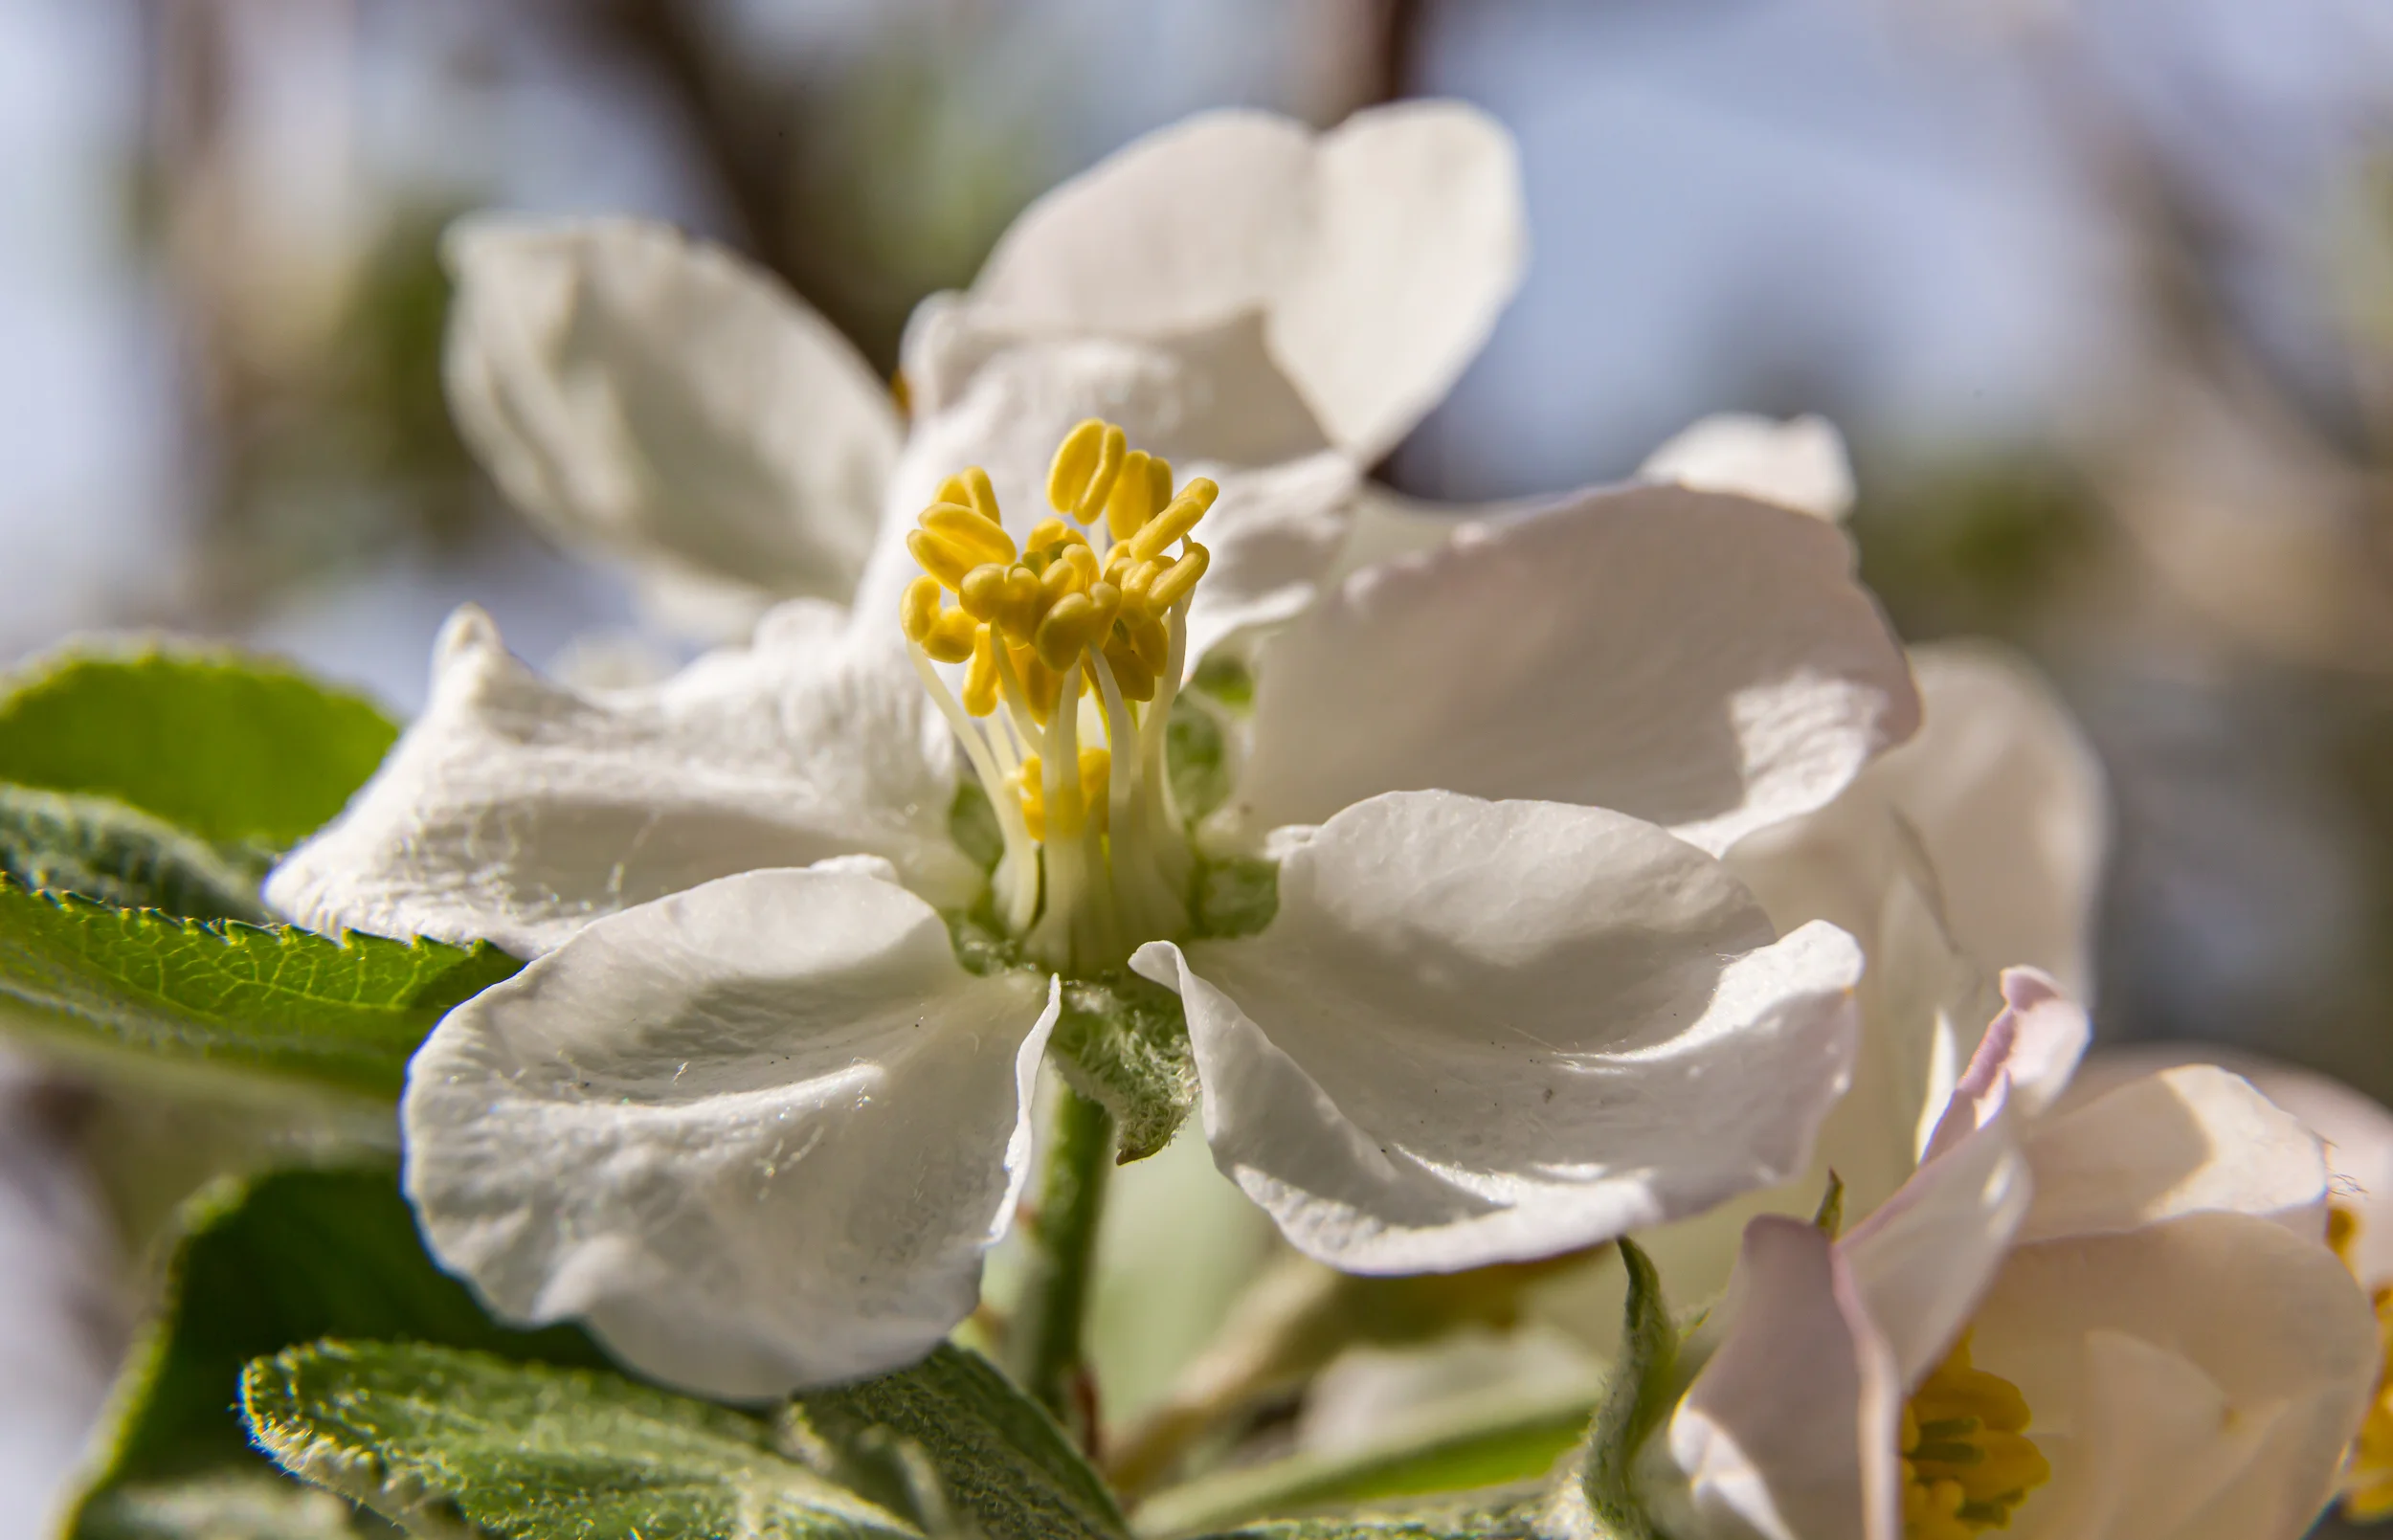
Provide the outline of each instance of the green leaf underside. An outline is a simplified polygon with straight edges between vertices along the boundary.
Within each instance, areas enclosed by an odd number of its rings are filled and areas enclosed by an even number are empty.
[[[118,907],[153,907],[181,918],[265,923],[270,917],[256,898],[257,872],[227,860],[214,847],[147,814],[109,798],[0,784],[0,872],[26,888],[75,893]]]
[[[1177,994],[1126,970],[1092,980],[1065,980],[1062,988],[1062,1010],[1049,1044],[1066,1080],[1077,1090],[1103,1105],[1115,1120],[1122,1163],[1152,1156],[1167,1146],[1196,1102],[1197,1079],[1182,1007]]]
[[[1655,1532],[1632,1491],[1631,1469],[1636,1453],[1667,1413],[1679,1335],[1669,1317],[1657,1270],[1644,1250],[1623,1237],[1617,1243],[1628,1282],[1621,1346],[1603,1402],[1599,1409],[1579,1462],[1578,1484],[1599,1534],[1628,1540],[1655,1540]]]
[[[920,1447],[939,1472],[950,1504],[992,1540],[1070,1540],[1074,1537],[1121,1537],[1129,1532],[1110,1492],[1047,1413],[977,1354],[944,1344],[921,1364],[897,1373],[801,1398],[807,1418],[829,1436],[853,1438],[866,1428],[880,1426]]]
[[[430,941],[409,943],[354,935],[338,942],[299,928],[199,924],[150,910],[119,909],[78,898],[32,892],[0,881],[0,1016],[10,1025],[44,1032],[65,1046],[132,1051],[141,1056],[254,1071],[351,1094],[393,1100],[401,1089],[408,1057],[446,1010],[518,971],[521,963],[484,943],[467,950]]]
[[[286,848],[329,820],[377,767],[398,735],[395,725],[364,696],[326,686],[283,664],[233,653],[153,646],[140,651],[84,651],[60,654],[15,680],[0,697],[0,780],[41,789],[109,796],[220,845]]]
[[[1474,1500],[1400,1508],[1384,1511],[1274,1520],[1211,1534],[1206,1540],[1555,1540],[1550,1529],[1541,1522],[1541,1503],[1532,1490],[1507,1497],[1480,1494]]]
[[[268,1513],[294,1526],[322,1511],[254,1449],[235,1409],[243,1365],[252,1359],[328,1335],[417,1339],[585,1366],[604,1362],[593,1346],[574,1328],[518,1332],[490,1321],[462,1283],[441,1272],[424,1252],[393,1170],[378,1167],[292,1172],[212,1185],[186,1204],[161,1314],[130,1354],[112,1401],[106,1442],[69,1534],[78,1540],[181,1532],[168,1522],[178,1515],[197,1523],[212,1511]],[[201,1522],[190,1533],[253,1532],[209,1529]],[[261,1518],[255,1533],[279,1533]]]
[[[1164,1491],[1139,1508],[1138,1527],[1147,1533],[1180,1533],[1269,1516],[1286,1516],[1339,1505],[1363,1505],[1539,1481],[1584,1439],[1594,1407],[1590,1395],[1580,1392],[1526,1400],[1507,1394],[1488,1397],[1401,1441],[1334,1456],[1302,1456],[1211,1476]]]
[[[612,1373],[512,1362],[482,1353],[412,1343],[324,1342],[253,1361],[242,1376],[241,1401],[258,1443],[286,1467],[418,1532],[476,1530],[515,1540],[570,1540],[636,1534],[647,1540],[758,1534],[796,1540],[920,1535],[907,1522],[822,1477],[780,1447],[773,1427],[757,1417],[638,1384]]]

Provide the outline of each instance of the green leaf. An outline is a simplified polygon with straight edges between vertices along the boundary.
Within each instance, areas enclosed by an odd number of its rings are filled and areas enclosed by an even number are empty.
[[[1126,970],[1115,970],[1093,979],[1065,979],[1062,986],[1062,1010],[1049,1045],[1067,1082],[1078,1091],[1104,1105],[1116,1121],[1119,1161],[1126,1163],[1153,1155],[1165,1148],[1195,1105],[1198,1082],[1182,1007],[1177,994]]]
[[[178,1513],[196,1523],[212,1511],[279,1511],[296,1525],[313,1509],[254,1449],[234,1410],[243,1365],[252,1359],[329,1334],[411,1338],[578,1364],[602,1361],[578,1329],[518,1332],[491,1322],[463,1284],[440,1272],[420,1245],[413,1216],[389,1167],[376,1168],[298,1171],[212,1184],[185,1206],[161,1313],[130,1354],[115,1393],[104,1444],[68,1533],[78,1540],[187,1532],[166,1522]]]
[[[836,1439],[851,1440],[878,1426],[921,1447],[940,1475],[950,1503],[992,1540],[1114,1540],[1129,1531],[1109,1490],[1047,1413],[977,1354],[944,1344],[921,1364],[897,1373],[800,1398],[807,1420]]]
[[[1540,1506],[1531,1492],[1512,1496],[1479,1495],[1474,1500],[1375,1511],[1268,1521],[1207,1536],[1207,1540],[1559,1540],[1543,1521]]]
[[[286,848],[331,818],[376,768],[397,736],[396,725],[366,697],[324,685],[281,663],[242,655],[149,642],[134,649],[80,648],[55,654],[0,693],[0,782],[112,797],[220,845]]]
[[[302,929],[185,922],[153,910],[118,909],[78,898],[34,893],[0,880],[0,1021],[41,1032],[57,1046],[244,1070],[347,1093],[393,1100],[401,1088],[408,1058],[445,1011],[521,968],[516,960],[482,943],[467,950],[425,940],[411,944],[353,934],[338,942]]]
[[[27,888],[75,893],[119,907],[153,907],[183,918],[263,922],[270,919],[256,897],[257,872],[231,863],[213,847],[155,817],[109,798],[0,784],[0,871]]]
[[[583,1540],[595,1536],[639,1536],[641,1540],[704,1540],[736,1534],[827,1540],[920,1536],[912,1525],[819,1475],[780,1444],[772,1425],[757,1417],[647,1387],[611,1373],[512,1362],[487,1354],[414,1343],[324,1342],[256,1360],[241,1376],[241,1403],[258,1443],[284,1466],[420,1533],[453,1534],[464,1525],[511,1540]]]
[[[1139,1508],[1139,1527],[1150,1533],[1181,1533],[1265,1515],[1297,1513],[1338,1504],[1366,1504],[1537,1481],[1584,1440],[1594,1404],[1592,1394],[1581,1391],[1525,1399],[1509,1391],[1475,1400],[1400,1441],[1334,1456],[1303,1456],[1212,1475],[1162,1492]]]
[[[1630,1472],[1637,1451],[1668,1412],[1679,1335],[1668,1314],[1657,1270],[1643,1250],[1624,1236],[1617,1242],[1628,1281],[1621,1350],[1615,1359],[1609,1387],[1590,1430],[1573,1480],[1598,1535],[1624,1540],[1656,1540],[1656,1534],[1633,1492]]]

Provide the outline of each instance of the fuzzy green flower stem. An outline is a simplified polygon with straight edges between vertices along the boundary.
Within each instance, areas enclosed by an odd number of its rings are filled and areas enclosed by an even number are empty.
[[[1113,1152],[1114,1122],[1103,1105],[1064,1086],[1060,1097],[1036,1208],[1025,1228],[1035,1253],[1007,1337],[1010,1364],[1018,1382],[1085,1443],[1094,1436],[1077,1391],[1095,1244]]]

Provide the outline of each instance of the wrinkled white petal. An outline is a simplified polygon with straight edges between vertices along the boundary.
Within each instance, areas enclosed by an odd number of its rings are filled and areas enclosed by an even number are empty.
[[[866,632],[894,636],[899,599],[918,569],[904,538],[945,478],[974,464],[988,471],[1008,529],[1018,542],[1053,512],[1046,500],[1047,472],[1057,445],[1074,424],[1094,414],[1123,425],[1132,444],[1168,459],[1180,482],[1200,474],[1218,481],[1221,494],[1195,533],[1213,558],[1192,604],[1190,659],[1229,633],[1284,619],[1306,606],[1347,538],[1357,474],[1351,460],[1327,446],[1302,404],[1261,351],[1260,333],[1250,321],[1167,344],[1087,339],[1016,344],[982,362],[957,399],[919,419],[891,484],[887,522],[857,594],[856,625]]]
[[[583,1320],[622,1359],[650,1377],[704,1395],[749,1400],[895,1368],[928,1351],[976,1304],[982,1253],[1006,1229],[1029,1162],[1029,1096],[1057,1008],[1050,984],[1030,973],[970,974],[957,963],[940,915],[900,887],[852,873],[771,870],[733,876],[611,917],[446,1016],[413,1061],[404,1107],[408,1189],[434,1252],[509,1321]]]
[[[2315,1240],[2322,1239],[2329,1172],[2316,1135],[2241,1078],[2214,1066],[2185,1064],[2141,1078],[2035,1124],[2025,1143],[2037,1195],[2020,1236],[2025,1241],[2131,1230],[2184,1214],[2206,1211],[2234,1212],[2275,1220]]]
[[[1864,1535],[1866,1505],[1860,1432],[1866,1369],[1885,1358],[1828,1238],[1813,1225],[1781,1216],[1762,1216],[1746,1227],[1734,1280],[1720,1313],[1728,1329],[1671,1417],[1664,1436],[1673,1470],[1648,1472],[1644,1484],[1672,1532],[1701,1537],[1756,1535],[1768,1540],[1827,1540]]]
[[[839,611],[804,600],[771,615],[750,645],[715,651],[660,686],[581,693],[546,681],[506,653],[488,617],[468,607],[453,618],[437,645],[431,703],[342,816],[293,853],[268,879],[266,899],[283,916],[313,928],[469,942],[484,938],[526,957],[553,948],[592,920],[731,873],[861,854],[886,858],[913,889],[942,906],[970,902],[980,876],[946,833],[952,790],[944,735],[906,659],[887,638],[850,637]]]
[[[1380,792],[1435,787],[1488,797],[1540,798],[1612,808],[1659,824],[1716,854],[1752,830],[1814,809],[1832,799],[1875,754],[1911,734],[1918,714],[1908,667],[1873,602],[1854,579],[1850,545],[1835,527],[1787,509],[1670,486],[1586,492],[1539,513],[1467,529],[1440,548],[1357,573],[1272,640],[1260,667],[1252,758],[1215,826],[1215,838],[1254,841],[1274,826],[1321,822],[1338,809]]]
[[[1359,112],[1320,141],[1315,181],[1312,237],[1304,260],[1271,301],[1268,329],[1272,351],[1307,398],[1332,441],[1367,464],[1386,454],[1444,395],[1487,340],[1527,267],[1529,241],[1517,152],[1509,132],[1480,110],[1454,101],[1407,101]]]
[[[1366,111],[1320,138],[1293,122],[1242,108],[1201,114],[1144,138],[1035,202],[998,242],[966,302],[982,329],[1024,337],[1095,335],[1153,340],[1202,330],[1247,315],[1261,320],[1277,368],[1295,384],[1331,441],[1364,462],[1378,458],[1443,395],[1480,347],[1519,282],[1529,245],[1517,156],[1509,133],[1483,113],[1458,102],[1412,101]],[[959,382],[950,352],[924,371],[940,402]],[[908,346],[907,377],[916,375],[916,349]]]
[[[2055,1466],[2053,1483],[2029,1496],[2007,1534],[2040,1540],[2294,1540],[2328,1499],[2346,1441],[2357,1429],[2381,1357],[2369,1302],[2328,1249],[2268,1221],[2238,1214],[2198,1214],[2129,1233],[2024,1245],[2009,1259],[1972,1324],[1973,1361],[2017,1384],[2035,1417],[2029,1430]]]
[[[975,281],[972,299],[1019,331],[1156,337],[1202,327],[1264,306],[1305,262],[1318,193],[1313,136],[1302,123],[1265,112],[1235,108],[1199,113],[1149,134],[1035,200],[1003,234]]]
[[[458,285],[445,357],[449,395],[461,432],[511,499],[561,539],[717,589],[845,600],[868,552],[885,483],[902,432],[887,391],[839,333],[768,278],[724,250],[690,241],[668,227],[623,219],[566,222],[483,217],[457,225],[443,248]]]
[[[1930,1159],[1983,1127],[2007,1106],[2021,1119],[2033,1119],[2062,1097],[2091,1038],[2091,1024],[2082,1009],[2041,971],[2024,968],[2006,970],[2000,980],[2004,1008],[1986,1028],[1965,1071],[1957,1078],[1943,1117],[1923,1149],[1923,1160]]]
[[[1845,935],[1822,925],[1778,941],[1742,885],[1694,848],[1622,815],[1555,804],[1492,803],[1438,792],[1385,794],[1338,814],[1281,866],[1277,917],[1256,937],[1141,948],[1132,968],[1181,993],[1204,1091],[1205,1127],[1217,1160],[1307,1254],[1354,1272],[1445,1270],[1552,1254],[1705,1208],[1800,1169],[1819,1121],[1848,1077],[1859,953]]]
[[[1694,489],[1733,493],[1798,509],[1833,522],[1843,521],[1855,500],[1854,479],[1842,436],[1827,419],[1811,413],[1783,421],[1751,413],[1726,413],[1702,418],[1657,448],[1638,469],[1641,479],[1675,482]]]

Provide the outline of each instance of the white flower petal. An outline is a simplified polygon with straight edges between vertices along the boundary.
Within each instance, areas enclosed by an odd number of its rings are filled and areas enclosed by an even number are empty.
[[[1922,645],[1911,654],[1925,710],[1918,735],[1873,765],[1867,776],[1918,833],[1936,872],[1951,929],[1965,950],[1989,970],[2025,964],[2044,969],[2079,999],[2091,998],[2093,915],[2109,839],[2108,800],[2100,764],[2066,708],[2029,663],[1999,643],[1966,641]]]
[[[2281,1222],[2315,1240],[2322,1239],[2329,1172],[2317,1136],[2238,1076],[2211,1065],[2182,1065],[2133,1081],[2081,1105],[2036,1122],[2025,1142],[2037,1196],[2019,1237],[2023,1241],[2131,1230],[2195,1211],[2238,1212]]]
[[[2328,1499],[2345,1444],[2358,1426],[2382,1355],[2368,1301],[2328,1249],[2269,1221],[2235,1214],[2197,1214],[2128,1233],[2023,1246],[2009,1259],[1972,1324],[1973,1361],[2017,1385],[2035,1417],[2028,1430],[2055,1464],[2054,1480],[2015,1514],[2011,1532],[2029,1540],[2294,1540]]]
[[[582,693],[546,681],[506,653],[488,618],[469,608],[451,620],[437,648],[431,703],[342,816],[297,850],[269,877],[265,896],[278,912],[313,928],[469,942],[484,938],[526,957],[556,946],[591,920],[731,873],[858,854],[886,857],[914,889],[943,906],[969,902],[980,876],[946,833],[952,790],[945,735],[906,661],[890,641],[852,637],[839,610],[803,600],[770,615],[750,646],[720,649],[658,687]]]
[[[559,538],[719,588],[845,600],[866,557],[902,430],[888,393],[849,343],[794,297],[731,255],[655,224],[623,219],[567,222],[481,217],[456,226],[443,248],[458,285],[445,359],[450,397],[461,431],[512,500]]]
[[[1827,419],[1811,413],[1784,421],[1751,413],[1726,413],[1702,418],[1658,447],[1637,472],[1644,480],[1674,482],[1696,489],[1733,493],[1794,508],[1832,522],[1842,522],[1856,500],[1853,475],[1842,436]]]
[[[1143,947],[1131,966],[1182,994],[1204,1091],[1205,1127],[1219,1164],[1268,1211],[1297,1248],[1349,1271],[1446,1270],[1558,1252],[1696,1211],[1801,1169],[1817,1124],[1848,1077],[1859,953],[1847,936],[1822,925],[1778,942],[1752,898],[1716,863],[1658,829],[1604,811],[1419,792],[1383,795],[1338,814],[1282,865],[1277,918],[1253,938]]]
[[[1317,200],[1314,137],[1303,124],[1270,113],[1237,108],[1198,113],[1140,139],[1033,202],[1001,237],[974,283],[972,301],[1021,333],[1091,333],[1154,338],[1211,325],[1263,306],[1305,259]]]
[[[1949,1350],[1998,1268],[2031,1202],[2031,1180],[2014,1130],[2017,1110],[2003,1105],[2001,1084],[1980,1105],[1984,1122],[1934,1154],[1897,1194],[1849,1232],[1839,1244],[1869,1318],[1892,1352],[1901,1383],[1913,1386]]]
[[[1144,138],[1035,202],[999,241],[964,304],[977,314],[976,328],[1018,337],[1093,335],[1156,340],[1209,328],[1246,315],[1264,319],[1271,352],[1335,444],[1365,463],[1378,458],[1443,396],[1482,345],[1520,280],[1528,246],[1518,158],[1509,133],[1485,114],[1459,102],[1409,101],[1363,112],[1318,140],[1295,122],[1240,108],[1201,114]],[[937,401],[959,386],[958,370],[926,368]]]
[[[1167,344],[1085,339],[1011,344],[981,362],[956,399],[919,420],[891,483],[888,516],[856,600],[858,627],[893,636],[900,598],[919,569],[904,543],[915,518],[947,477],[974,464],[988,471],[1010,532],[1019,541],[1052,513],[1044,493],[1055,446],[1078,421],[1096,414],[1123,425],[1131,444],[1171,460],[1175,477],[1211,476],[1221,494],[1196,532],[1213,559],[1192,605],[1190,659],[1233,631],[1278,621],[1304,608],[1346,540],[1357,476],[1350,459],[1326,446],[1302,404],[1261,350],[1260,332],[1251,320]]]
[[[851,873],[771,870],[734,876],[611,917],[446,1016],[414,1059],[404,1106],[408,1188],[434,1251],[510,1321],[585,1320],[617,1355],[647,1375],[701,1394],[746,1400],[886,1370],[923,1354],[976,1304],[982,1253],[1006,1228],[1029,1162],[1029,1098],[1057,1006],[1050,983],[1022,972],[975,977],[958,966],[939,914],[902,888]]]
[[[1851,547],[1840,530],[1790,510],[1671,486],[1588,492],[1536,514],[1471,528],[1438,549],[1357,573],[1270,643],[1260,667],[1252,758],[1213,834],[1251,841],[1277,825],[1319,823],[1339,808],[1384,791],[1437,787],[1481,796],[1536,798],[1609,807],[1659,824],[1716,854],[1747,832],[1825,804],[1879,751],[1910,735],[1918,714],[1907,665],[1871,599],[1853,578]]]
[[[1728,1329],[1673,1414],[1664,1438],[1685,1492],[1653,1483],[1665,1518],[1682,1501],[1689,1509],[1670,1532],[1696,1535],[1759,1534],[1769,1540],[1817,1540],[1862,1536],[1867,1530],[1862,1429],[1866,1374],[1886,1358],[1827,1236],[1802,1220],[1765,1216],[1747,1225],[1731,1292],[1719,1312]]]
[[[1334,443],[1366,464],[1385,455],[1443,396],[1485,343],[1526,271],[1529,240],[1517,150],[1508,131],[1487,114],[1461,102],[1415,100],[1361,111],[1319,141],[1311,238],[1303,260],[1272,299],[1268,324],[1270,346]]]
[[[1931,1159],[1988,1124],[2007,1106],[2022,1120],[2038,1116],[2061,1098],[2091,1038],[2091,1025],[2082,1007],[2061,993],[2051,979],[2033,969],[2006,970],[2001,981],[2004,1008],[1986,1028],[1966,1069],[1957,1079],[1944,1115],[1924,1148],[1922,1160]]]

